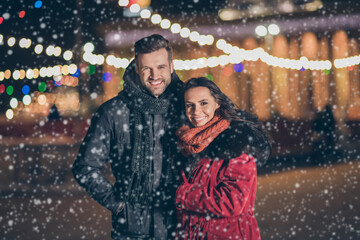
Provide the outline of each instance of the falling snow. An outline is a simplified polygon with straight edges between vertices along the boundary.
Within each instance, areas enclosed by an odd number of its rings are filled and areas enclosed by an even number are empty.
[[[76,63],[80,68],[79,84],[74,87],[69,79],[61,86],[54,86],[54,79],[50,77],[26,79],[1,78],[0,85],[13,86],[14,92],[10,97],[5,90],[0,92],[0,239],[40,239],[97,240],[110,239],[111,225],[111,213],[93,200],[76,182],[71,173],[71,168],[83,138],[91,122],[91,116],[103,101],[104,91],[115,92],[122,90],[122,85],[106,85],[102,79],[103,66],[97,64],[93,70],[81,60],[84,44],[91,41],[96,47],[95,54],[115,54],[120,58],[132,58],[134,37],[142,38],[144,34],[161,33],[170,39],[178,59],[210,57],[221,50],[211,51],[206,45],[201,52],[195,43],[138,17],[125,17],[124,9],[118,6],[118,1],[93,0],[43,1],[40,9],[34,7],[35,1],[21,1],[2,0],[0,4],[0,33],[3,37],[0,41],[0,72],[30,69]],[[273,90],[263,103],[270,108],[272,117],[262,122],[273,139],[272,155],[266,164],[257,169],[258,177],[255,213],[262,239],[360,239],[360,190],[360,119],[337,123],[332,112],[342,114],[345,107],[333,105],[329,112],[318,112],[313,109],[307,117],[283,117],[276,109],[279,98]],[[263,11],[253,5],[259,1],[170,0],[153,1],[150,8],[165,18],[203,34],[214,34],[216,40],[221,38],[236,45],[247,37],[252,37],[263,44],[269,44],[274,39],[257,37],[252,26],[278,23],[285,37],[299,44],[305,31],[316,32],[319,39],[324,36],[330,38],[336,30],[332,25],[345,19],[360,19],[359,4],[357,0],[341,1],[288,1],[293,2],[308,2],[307,8],[312,8],[311,2],[323,2],[324,7],[307,15],[303,13],[281,13],[268,1],[263,1]],[[10,107],[9,103],[12,98],[23,99],[22,86],[29,85],[32,98],[40,96],[39,84],[42,80],[47,86],[45,94],[54,93],[57,97],[52,100],[52,107],[47,108],[38,104],[21,118],[7,119],[4,114]],[[250,64],[244,63],[239,86],[239,95],[252,87],[253,83],[261,84],[262,77],[251,83]],[[345,26],[348,37],[360,41],[358,20]],[[234,9],[232,13],[238,18],[232,21],[223,21],[218,16],[226,7]],[[46,55],[46,46],[61,46],[60,57]],[[247,97],[242,95],[239,101],[252,112],[252,89]],[[21,48],[18,41],[24,37],[33,41],[29,49]],[[102,173],[113,183],[114,177],[108,163]],[[222,70],[222,66],[201,72],[212,77]],[[65,50],[72,50],[74,55],[71,61],[66,61],[62,57]],[[311,72],[305,69],[292,74],[293,79]],[[33,50],[37,44],[44,44],[44,49],[40,55]],[[90,153],[101,156],[103,148],[92,148]],[[11,36],[16,38],[15,46],[9,47],[7,41]],[[122,77],[123,69],[119,67],[112,79]],[[329,85],[334,90],[337,84],[332,73]],[[337,19],[325,25],[319,19]],[[187,71],[177,71],[180,77],[189,76]],[[336,93],[332,92],[329,102],[336,102]],[[130,125],[122,124],[123,132],[129,132]],[[235,85],[223,83],[223,87],[231,90]],[[91,177],[101,182],[100,175],[93,173]],[[18,15],[21,10],[27,12],[22,19]],[[106,140],[106,136],[102,134],[98,140]],[[297,102],[302,102],[302,97],[297,95]],[[138,124],[137,129],[141,131],[144,127]],[[123,112],[119,110],[116,115],[121,116]],[[292,78],[287,84],[295,83]],[[288,108],[295,104],[288,102]],[[166,134],[163,129],[159,135]]]

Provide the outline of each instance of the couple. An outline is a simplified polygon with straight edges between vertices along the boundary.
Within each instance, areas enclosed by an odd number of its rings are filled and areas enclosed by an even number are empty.
[[[168,40],[156,34],[141,39],[135,43],[135,59],[126,70],[124,76],[124,90],[117,96],[101,105],[93,117],[88,131],[80,147],[79,153],[72,169],[75,179],[95,200],[112,212],[112,231],[111,235],[113,239],[260,239],[260,235],[253,211],[256,192],[256,164],[266,161],[270,154],[270,146],[268,138],[260,123],[255,116],[244,111],[237,110],[229,98],[225,96],[213,82],[205,78],[193,78],[183,84],[174,71],[171,48]],[[109,160],[116,182],[110,183],[100,171]]]

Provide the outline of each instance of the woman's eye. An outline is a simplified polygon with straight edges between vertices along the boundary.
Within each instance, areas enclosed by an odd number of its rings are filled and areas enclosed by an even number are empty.
[[[207,105],[209,103],[205,102],[201,102],[201,105]]]
[[[189,108],[193,105],[189,104],[186,104],[185,107],[187,108]]]

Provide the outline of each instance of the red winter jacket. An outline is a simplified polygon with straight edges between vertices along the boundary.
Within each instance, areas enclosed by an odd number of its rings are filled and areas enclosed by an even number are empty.
[[[209,240],[216,239],[237,239],[256,240],[261,239],[256,219],[253,211],[256,193],[257,176],[256,159],[252,156],[256,154],[266,160],[270,153],[270,146],[266,137],[261,131],[247,124],[235,122],[231,124],[229,128],[222,133],[204,150],[200,161],[192,168],[187,175],[182,171],[183,182],[178,188],[176,194],[176,206],[178,210],[178,216],[177,239],[205,239]],[[262,154],[257,154],[262,150]]]

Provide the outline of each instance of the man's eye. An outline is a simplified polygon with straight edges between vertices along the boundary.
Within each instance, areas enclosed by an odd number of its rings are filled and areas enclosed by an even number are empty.
[[[209,103],[205,102],[201,102],[201,105],[207,105]]]
[[[189,104],[186,104],[185,107],[187,108],[189,108],[193,105]]]

